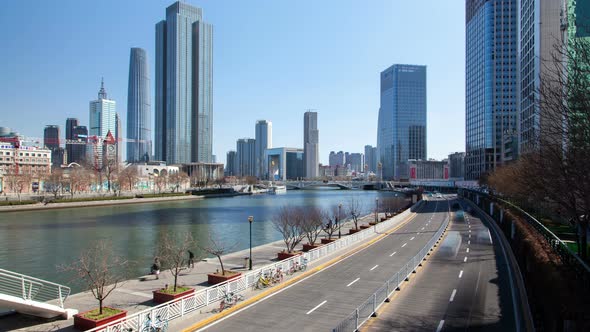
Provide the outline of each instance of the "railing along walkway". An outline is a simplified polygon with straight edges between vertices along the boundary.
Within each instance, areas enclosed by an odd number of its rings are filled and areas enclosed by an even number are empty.
[[[70,288],[66,286],[6,270],[0,268],[0,294],[8,295],[11,296],[26,300],[41,302],[45,302],[57,300],[57,305],[63,309],[64,309],[64,303],[70,292]]]

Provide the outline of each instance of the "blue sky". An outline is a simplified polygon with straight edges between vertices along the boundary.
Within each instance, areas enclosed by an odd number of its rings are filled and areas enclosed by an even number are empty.
[[[416,0],[378,0],[362,1],[340,0],[287,1],[271,0],[188,0],[190,4],[203,8],[204,19],[214,25],[214,154],[224,163],[227,150],[235,149],[235,139],[254,136],[254,124],[259,118],[273,121],[273,146],[303,147],[303,114],[306,109],[317,109],[320,134],[320,162],[327,163],[330,150],[360,152],[367,143],[375,146],[379,103],[379,72],[395,63],[427,65],[428,91],[428,157],[440,159],[455,151],[464,151],[464,1]],[[78,117],[84,126],[88,124],[88,102],[96,98],[102,76],[110,99],[117,100],[117,111],[126,119],[129,54],[131,46],[147,49],[151,74],[152,105],[154,105],[155,24],[164,18],[166,8],[173,1],[117,0],[86,1],[72,0],[3,0],[0,15],[0,39],[3,45],[0,54],[0,126],[7,126],[27,136],[42,137],[44,125],[58,124],[64,132],[66,117]]]

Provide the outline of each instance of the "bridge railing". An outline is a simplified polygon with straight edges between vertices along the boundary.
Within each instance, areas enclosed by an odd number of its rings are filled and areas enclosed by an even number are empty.
[[[378,309],[389,297],[394,291],[400,287],[401,283],[409,277],[420,265],[426,256],[441,238],[449,223],[448,215],[437,231],[426,245],[413,257],[397,272],[372,294],[368,298],[365,302],[358,307],[337,325],[333,330],[333,332],[355,331],[367,321],[370,317],[375,316]]]
[[[265,274],[273,274],[279,267],[283,271],[287,271],[296,264],[302,264],[312,262],[324,257],[340,249],[356,243],[374,235],[374,233],[388,229],[421,206],[422,200],[415,205],[396,216],[378,224],[374,227],[347,236],[328,244],[321,246],[310,251],[254,270],[229,281],[196,291],[183,297],[145,310],[114,321],[107,326],[98,327],[86,332],[101,331],[111,332],[130,331],[141,331],[149,324],[148,320],[158,318],[163,321],[170,321],[184,316],[201,308],[206,307],[221,300],[225,294],[230,292],[239,293],[249,289],[254,289],[260,277]]]
[[[64,308],[64,303],[70,292],[70,288],[66,286],[40,279],[2,269],[0,269],[0,294],[10,295],[25,300],[30,300],[40,302],[46,302],[56,300],[61,308]]]

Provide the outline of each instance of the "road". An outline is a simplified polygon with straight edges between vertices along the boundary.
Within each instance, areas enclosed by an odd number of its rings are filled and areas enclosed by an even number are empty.
[[[208,331],[229,331],[233,330],[264,331],[278,330],[283,331],[326,331],[331,330],[391,277],[428,242],[448,215],[449,205],[445,199],[427,202],[415,217],[396,231],[384,237],[380,240],[333,265],[307,277],[256,303],[228,316],[205,328]]]
[[[464,221],[454,217],[447,235],[440,246],[414,278],[387,304],[382,307],[377,318],[370,319],[361,330],[366,331],[502,331],[516,331],[513,301],[507,263],[499,245],[493,245],[499,241],[478,216],[471,213],[465,213]]]

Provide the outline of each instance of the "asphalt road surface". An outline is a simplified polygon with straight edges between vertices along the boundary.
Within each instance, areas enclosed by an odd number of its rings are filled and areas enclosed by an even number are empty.
[[[407,261],[421,250],[432,237],[448,215],[449,203],[445,198],[427,202],[413,219],[393,233],[386,236],[381,240],[333,265],[306,278],[256,303],[228,316],[205,328],[206,331],[330,331],[362,303],[400,269]]]
[[[516,331],[513,301],[507,263],[499,245],[494,245],[498,240],[477,215],[465,212],[465,219],[454,218],[444,241],[411,282],[382,307],[377,318],[370,319],[360,330],[364,331]]]

